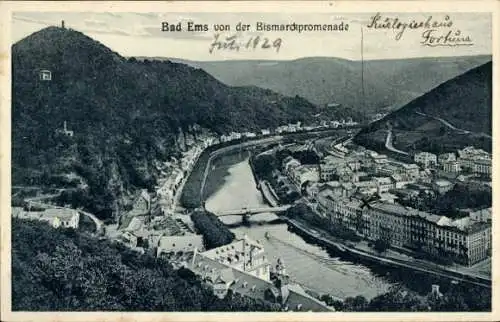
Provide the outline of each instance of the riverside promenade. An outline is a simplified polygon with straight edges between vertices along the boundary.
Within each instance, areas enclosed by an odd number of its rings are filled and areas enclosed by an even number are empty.
[[[339,241],[329,233],[319,228],[312,229],[305,224],[293,219],[283,218],[288,224],[302,233],[313,239],[320,244],[328,247],[332,247],[337,250],[347,254],[373,263],[409,269],[442,277],[448,278],[453,280],[465,282],[491,289],[492,285],[491,278],[486,277],[457,270],[450,267],[446,267],[425,261],[415,259],[411,257],[394,252],[388,252],[383,256],[370,252],[368,245],[356,244],[348,245]]]

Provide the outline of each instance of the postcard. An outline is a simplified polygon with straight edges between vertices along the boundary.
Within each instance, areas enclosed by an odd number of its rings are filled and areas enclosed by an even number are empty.
[[[334,2],[190,2],[2,2],[2,126],[0,168],[2,207],[2,320],[113,321],[330,320],[497,320],[494,283],[498,276],[493,218],[494,155],[494,58],[498,53],[498,7],[495,2]]]

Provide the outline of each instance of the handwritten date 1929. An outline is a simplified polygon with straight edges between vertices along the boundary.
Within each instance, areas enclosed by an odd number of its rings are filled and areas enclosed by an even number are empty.
[[[275,50],[278,53],[282,44],[282,38],[277,38],[271,41],[269,38],[265,37],[258,36],[246,38],[246,37],[236,35],[232,35],[227,37],[223,37],[219,34],[215,34],[214,39],[209,48],[209,53],[213,53],[215,50],[238,51],[242,49],[246,50],[265,49]]]

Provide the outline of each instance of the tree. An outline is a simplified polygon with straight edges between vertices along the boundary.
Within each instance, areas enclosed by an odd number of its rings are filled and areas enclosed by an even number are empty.
[[[365,311],[368,305],[368,302],[366,298],[360,295],[359,295],[355,297],[349,297],[344,300],[344,308],[346,311],[355,312],[360,312]]]
[[[381,253],[386,251],[390,246],[390,244],[386,241],[388,240],[381,239],[377,239],[374,243],[374,249]]]
[[[203,235],[204,243],[206,249],[210,249],[222,246],[230,243],[234,240],[235,236],[219,219],[217,216],[212,213],[205,211],[196,211],[191,214],[191,219],[192,219],[196,229]]]

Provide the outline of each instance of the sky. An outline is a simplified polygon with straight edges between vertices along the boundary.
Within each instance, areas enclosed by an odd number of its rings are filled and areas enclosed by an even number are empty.
[[[444,46],[434,47],[422,45],[424,29],[406,29],[400,39],[396,39],[397,32],[392,29],[376,29],[367,27],[376,13],[241,13],[206,13],[202,12],[186,13],[129,13],[109,12],[105,13],[85,12],[14,12],[12,18],[12,42],[16,42],[34,32],[51,25],[59,25],[64,19],[66,27],[76,29],[97,40],[123,56],[167,57],[201,61],[237,59],[289,60],[305,57],[335,57],[353,60],[361,60],[361,29],[363,28],[363,47],[364,59],[396,59],[401,58],[476,55],[491,55],[492,22],[490,13],[380,13],[382,20],[386,18],[398,18],[401,22],[424,21],[431,15],[434,22],[452,21],[452,26],[434,29],[433,33],[437,36],[450,32],[455,35],[460,32],[459,38],[468,37],[473,45],[466,46]],[[239,43],[245,44],[259,35],[261,40],[265,37],[272,43],[278,38],[282,39],[279,51],[275,48],[263,49],[259,46],[255,49],[243,49],[239,51],[219,50],[209,51],[216,32],[212,29],[215,23],[231,25],[231,32],[221,32],[221,38],[236,35]],[[273,24],[287,23],[310,24],[349,24],[349,31],[285,32],[259,32],[254,29],[257,21]],[[205,32],[165,32],[161,30],[162,22],[173,24],[180,22],[185,30],[189,21],[199,24],[208,24],[209,30]],[[249,25],[252,30],[245,32],[237,32],[235,28],[239,21]],[[450,20],[445,20],[447,14]]]

